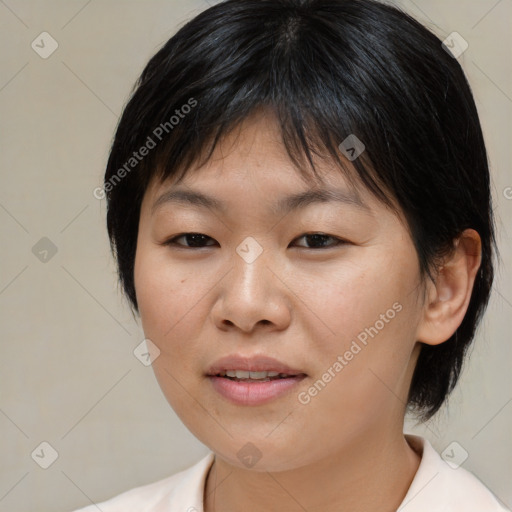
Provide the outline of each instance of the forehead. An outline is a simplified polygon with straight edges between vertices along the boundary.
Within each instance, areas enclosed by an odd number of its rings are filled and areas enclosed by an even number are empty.
[[[185,170],[183,180],[188,186],[197,181],[228,182],[234,183],[239,182],[246,183],[250,180],[256,178],[276,183],[301,185],[307,187],[314,183],[323,183],[323,177],[316,178],[311,170],[304,169],[302,173],[293,165],[282,138],[281,128],[276,117],[266,110],[257,110],[223,135],[217,143],[213,152],[208,160]],[[330,173],[324,171],[325,177]]]
[[[317,203],[343,204],[369,214],[375,204],[375,198],[361,183],[352,164],[341,155],[343,167],[329,159],[313,156],[317,176],[310,168],[304,168],[302,173],[292,161],[283,142],[279,125],[276,119],[265,111],[259,111],[246,119],[222,138],[208,160],[183,170],[179,180],[172,176],[161,181],[152,179],[145,196],[144,201],[152,214],[164,207],[172,205],[193,206],[203,210],[227,214],[230,204],[241,200],[250,201],[252,196],[260,199],[273,215],[281,215]]]
[[[233,158],[226,162],[222,162],[221,166],[212,165],[205,169],[190,171],[180,183],[166,181],[155,186],[148,199],[149,213],[153,215],[170,207],[193,208],[200,211],[227,216],[232,209],[246,209],[247,213],[252,209],[264,209],[272,216],[283,216],[291,212],[297,212],[310,206],[329,203],[338,206],[344,206],[371,215],[372,208],[355,187],[351,186],[337,168],[335,176],[324,177],[320,180],[306,179],[290,164],[285,167],[269,158],[264,167],[254,162],[246,161],[244,166],[236,166],[237,159]]]

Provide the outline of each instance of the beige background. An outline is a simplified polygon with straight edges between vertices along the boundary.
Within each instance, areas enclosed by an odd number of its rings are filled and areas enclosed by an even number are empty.
[[[0,0],[0,104],[1,148],[0,229],[2,252],[0,271],[1,348],[0,367],[0,511],[18,512],[66,511],[111,497],[132,487],[157,480],[193,464],[208,451],[184,427],[164,399],[151,370],[134,357],[133,350],[144,337],[119,292],[104,225],[106,203],[94,198],[93,189],[100,185],[110,142],[118,117],[133,84],[149,57],[188,19],[209,5],[203,0],[128,1],[82,0]],[[469,453],[463,465],[482,479],[508,506],[512,506],[512,439],[511,330],[512,302],[510,221],[512,217],[511,129],[512,106],[511,41],[512,0],[404,0],[399,4],[443,38],[455,30],[469,42],[469,49],[459,58],[472,84],[489,149],[502,258],[493,298],[462,380],[449,405],[427,426],[408,425],[407,430],[425,434],[440,452],[456,440],[456,454]],[[45,30],[59,43],[56,52],[43,60],[30,45]],[[41,262],[31,249],[43,237],[48,237],[58,250]],[[45,440],[59,456],[46,471],[36,463],[50,460],[51,448],[38,446]]]

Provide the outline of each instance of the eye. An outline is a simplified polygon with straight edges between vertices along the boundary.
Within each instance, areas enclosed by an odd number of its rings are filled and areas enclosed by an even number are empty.
[[[325,248],[329,248],[333,247],[347,243],[347,242],[343,240],[333,236],[321,233],[307,233],[296,239],[297,240],[304,239],[309,241],[309,243],[312,243],[314,247],[307,247],[305,248],[313,249],[318,248],[320,249]],[[326,246],[325,241],[329,239],[333,240],[336,242]]]
[[[200,248],[213,245],[215,244],[205,244],[209,240],[216,242],[210,237],[200,233],[183,233],[164,242],[163,245],[175,246],[185,248]],[[299,247],[303,247],[309,249],[318,249],[335,247],[347,243],[346,241],[333,236],[322,233],[307,233],[295,239],[296,240],[305,239],[308,245],[312,244],[312,247],[306,247],[299,245]],[[186,240],[186,245],[177,241],[181,239]],[[335,243],[327,244],[326,243],[329,239]]]
[[[213,240],[212,238],[200,233],[184,233],[164,242],[164,245],[172,245],[180,247],[189,248],[200,248],[205,246],[204,243],[207,240]],[[176,241],[180,239],[184,239],[188,241],[190,245],[184,245]]]

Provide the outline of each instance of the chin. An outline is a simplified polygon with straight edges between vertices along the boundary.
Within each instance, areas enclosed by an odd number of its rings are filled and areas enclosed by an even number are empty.
[[[229,464],[238,468],[258,472],[278,472],[296,469],[308,463],[303,456],[304,450],[297,442],[289,441],[286,446],[282,446],[264,437],[258,438],[252,435],[250,439],[246,438],[239,439],[233,438],[225,439],[223,443],[207,443],[203,441],[216,455],[216,456]]]

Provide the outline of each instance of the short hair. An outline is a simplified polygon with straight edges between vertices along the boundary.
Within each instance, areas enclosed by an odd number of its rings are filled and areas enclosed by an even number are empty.
[[[468,348],[488,302],[493,279],[493,258],[496,248],[486,148],[472,92],[459,62],[430,30],[398,8],[372,0],[227,0],[208,8],[181,27],[148,62],[136,84],[120,118],[111,148],[103,183],[107,201],[107,230],[121,285],[133,311],[138,312],[134,281],[134,267],[141,202],[151,179],[180,181],[202,154],[206,163],[220,140],[256,110],[266,107],[276,118],[288,156],[304,177],[311,169],[316,177],[313,154],[333,159],[350,179],[339,145],[350,135],[356,135],[366,148],[363,154],[352,162],[356,177],[374,196],[398,213],[395,204],[402,210],[418,256],[422,279],[432,278],[432,272],[465,228],[474,228],[482,239],[482,258],[468,308],[461,325],[447,341],[435,346],[423,344],[415,367],[407,404],[424,421],[436,413],[456,384]]]

